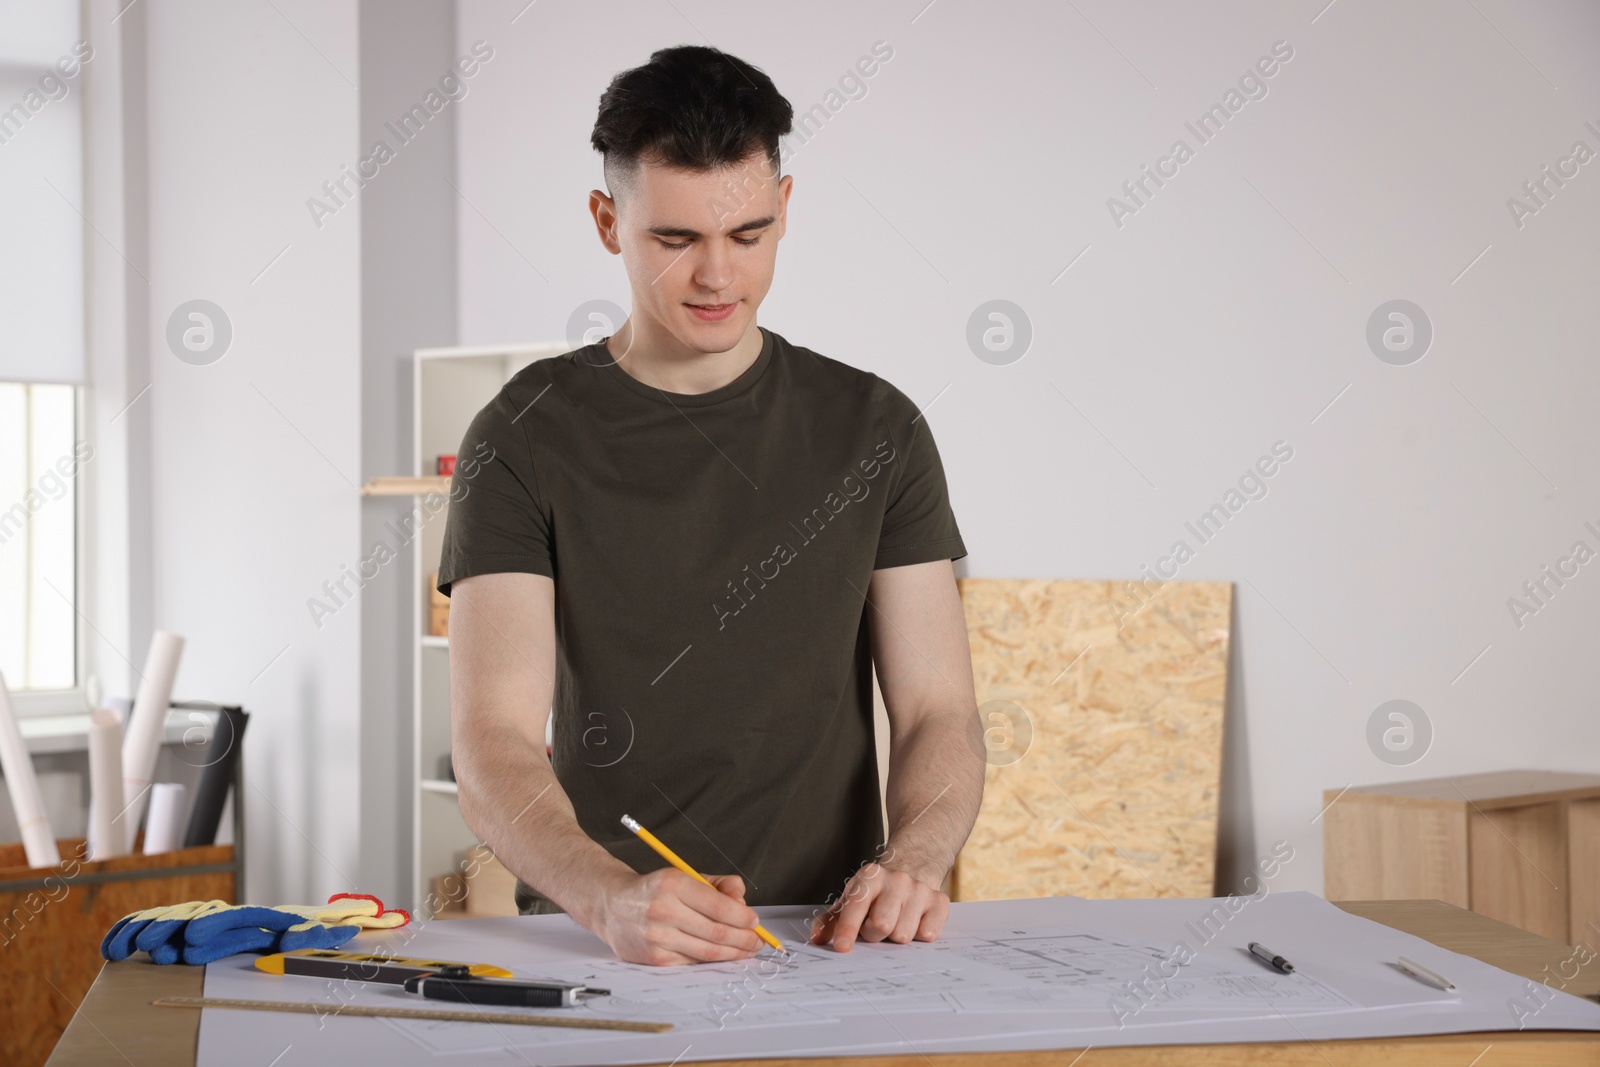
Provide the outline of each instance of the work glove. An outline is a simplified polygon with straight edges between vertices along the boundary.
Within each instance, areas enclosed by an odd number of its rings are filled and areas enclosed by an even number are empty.
[[[117,921],[102,941],[101,954],[108,960],[123,960],[136,951],[146,951],[157,964],[204,964],[234,954],[251,951],[273,952],[339,947],[364,929],[391,929],[409,923],[409,914],[399,909],[385,909],[378,897],[355,894],[334,894],[325,905],[286,905],[274,906],[229,905],[220,900],[188,902],[137,911]]]

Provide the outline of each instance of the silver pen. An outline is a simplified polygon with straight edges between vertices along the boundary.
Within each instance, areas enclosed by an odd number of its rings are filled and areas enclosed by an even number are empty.
[[[1456,986],[1446,977],[1407,957],[1401,955],[1398,959],[1398,966],[1407,974],[1421,981],[1444,991],[1454,991]]]
[[[1283,957],[1257,942],[1250,942],[1248,948],[1251,954],[1261,959],[1278,971],[1286,974],[1295,972],[1293,965]]]

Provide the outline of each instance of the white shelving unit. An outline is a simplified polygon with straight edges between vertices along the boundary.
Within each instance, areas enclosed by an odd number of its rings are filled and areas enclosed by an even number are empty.
[[[449,750],[449,638],[429,636],[429,576],[438,570],[448,506],[421,526],[413,578],[413,632],[417,638],[413,663],[413,863],[414,901],[426,900],[434,877],[456,869],[465,850],[479,841],[460,817],[455,782],[448,779],[443,761]],[[546,344],[419,349],[414,352],[414,470],[411,478],[377,480],[363,491],[377,494],[440,491],[432,481],[437,455],[456,453],[472,419],[516,372],[535,360],[566,353],[571,346],[559,342]]]

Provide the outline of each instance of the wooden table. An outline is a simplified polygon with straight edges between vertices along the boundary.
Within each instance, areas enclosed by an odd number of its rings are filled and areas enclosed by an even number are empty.
[[[1600,1034],[1526,1031],[1363,1040],[1231,1045],[1159,1046],[978,1054],[913,1054],[866,1057],[732,1061],[751,1067],[797,1067],[802,1064],[860,1067],[974,1067],[1256,1067],[1287,1065],[1310,1067],[1600,1067]],[[203,967],[157,966],[143,959],[106,964],[48,1061],[47,1067],[101,1067],[108,1064],[130,1064],[134,1067],[194,1067],[200,1012],[149,1007],[157,996],[202,996]],[[1571,948],[1439,901],[1365,901],[1339,903],[1340,908],[1539,982],[1575,956]],[[1600,960],[1592,960],[1562,987],[1575,995],[1600,998]]]

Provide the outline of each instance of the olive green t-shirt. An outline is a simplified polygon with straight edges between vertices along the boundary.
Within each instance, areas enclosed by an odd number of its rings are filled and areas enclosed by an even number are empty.
[[[881,378],[805,349],[762,327],[763,348],[753,364],[728,385],[699,395],[669,393],[641,382],[615,363],[604,342],[534,362],[516,374],[475,418],[463,440],[454,482],[437,585],[447,595],[454,580],[491,572],[530,572],[554,578],[558,651],[553,701],[553,767],[585,833],[639,872],[665,864],[619,823],[629,813],[704,874],[741,873],[750,904],[820,904],[839,893],[860,864],[876,858],[884,840],[874,746],[868,591],[873,570],[965,556],[935,441],[913,401]],[[524,912],[549,905],[521,883],[517,899]]]

